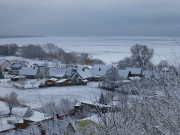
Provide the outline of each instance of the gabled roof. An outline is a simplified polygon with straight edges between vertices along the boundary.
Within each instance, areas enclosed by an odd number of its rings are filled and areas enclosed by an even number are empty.
[[[99,64],[95,64],[92,69],[90,69],[91,72],[94,77],[101,77],[105,75],[108,69],[109,69],[113,66],[111,65],[107,65]]]
[[[79,68],[78,67],[77,71],[82,78],[85,79],[93,77],[93,76],[89,69]]]
[[[100,70],[96,68],[92,68],[94,69],[90,69],[91,72],[94,77],[96,77],[100,76],[101,77],[105,75],[107,70],[103,69],[100,69]]]
[[[4,59],[0,60],[0,65],[3,65],[6,61],[7,60]]]
[[[145,78],[160,78],[159,74],[154,70],[150,71],[152,70],[147,70],[143,71],[142,75],[143,74]]]
[[[25,63],[12,63],[14,64],[10,67],[16,68],[19,68],[25,66]]]
[[[63,68],[49,68],[49,76],[60,77],[64,77],[66,73],[66,68],[62,67]]]
[[[128,78],[128,76],[130,72],[129,70],[118,70],[118,72],[119,76],[124,78]]]
[[[113,66],[112,65],[108,65],[98,64],[94,64],[93,68],[100,69],[98,68],[108,70],[109,69]]]
[[[29,75],[37,75],[38,71],[38,67],[22,67],[19,71],[19,75],[26,75],[24,76]]]
[[[140,68],[128,68],[130,67],[127,68],[125,69],[131,72],[131,74],[141,74],[142,73],[142,69]]]

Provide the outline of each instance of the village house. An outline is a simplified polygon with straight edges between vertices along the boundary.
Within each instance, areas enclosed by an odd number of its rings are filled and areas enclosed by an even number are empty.
[[[91,78],[95,81],[99,81],[103,80],[103,76],[106,74],[107,70],[111,68],[113,66],[109,65],[95,64],[91,70],[90,68],[91,74],[92,72],[93,78]]]
[[[35,79],[39,77],[39,68],[37,67],[22,67],[19,71],[19,75],[24,76],[28,79]]]
[[[48,74],[48,78],[53,78],[60,79],[65,78],[67,69],[64,67],[51,67],[50,69],[49,67]]]
[[[70,79],[71,79],[71,82],[83,82],[81,81],[85,80],[91,81],[91,79],[93,76],[89,69],[87,68],[77,68],[76,72],[72,75]]]
[[[126,70],[131,72],[131,77],[142,77],[142,69],[140,68],[133,68],[135,67],[131,68],[127,67]]]
[[[8,74],[13,75],[19,75],[19,71],[22,67],[26,67],[29,66],[25,63],[13,63],[8,72]]]
[[[11,67],[11,63],[7,60],[4,59],[0,60],[0,70],[3,71],[7,70]]]
[[[44,78],[48,77],[49,71],[48,73],[49,69],[48,67],[38,66],[39,68],[39,76],[40,78]]]
[[[124,79],[125,80],[129,80],[129,77],[133,76],[131,75],[131,71],[127,70],[118,70],[119,77]]]
[[[70,78],[71,82],[74,83],[82,82],[83,79],[78,72],[75,72]]]
[[[112,65],[108,65],[98,64],[94,64],[93,68],[95,69],[102,70],[106,70],[106,71],[112,67]]]
[[[10,129],[5,131],[1,131],[0,134],[7,135],[28,135],[32,134],[37,135],[52,135],[50,134],[57,135],[80,135],[80,134],[75,124],[71,119],[69,116],[65,115],[61,116],[57,115],[56,117],[52,118],[43,119],[40,121],[26,121],[24,118],[24,121],[20,123],[15,123],[15,128]]]

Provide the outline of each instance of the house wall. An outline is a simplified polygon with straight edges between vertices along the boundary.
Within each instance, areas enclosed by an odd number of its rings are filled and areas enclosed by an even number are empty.
[[[9,73],[7,74],[14,75],[19,75],[19,70],[12,70],[7,72]]]
[[[10,68],[11,67],[11,63],[6,60],[1,66],[1,70],[3,71],[7,68]]]
[[[78,72],[74,73],[74,74],[71,78],[71,82],[81,82],[82,80],[82,79]]]

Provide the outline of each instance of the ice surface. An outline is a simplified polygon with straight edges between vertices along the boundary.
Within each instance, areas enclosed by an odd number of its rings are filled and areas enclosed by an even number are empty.
[[[151,48],[155,49],[155,54],[154,58],[155,62],[157,62],[161,59],[166,59],[169,57],[175,56],[176,55],[174,54],[179,55],[180,46],[177,45],[176,41],[174,41],[171,37],[165,36],[113,36],[98,36],[94,37],[44,37],[22,38],[12,38],[0,39],[0,44],[11,43],[16,43],[19,45],[36,44],[40,44],[53,43],[69,52],[71,51],[88,53],[94,58],[99,58],[108,63],[114,62],[124,58],[125,57],[130,56],[130,47],[138,43],[139,44],[146,45]],[[172,37],[178,41],[180,41],[180,37]]]

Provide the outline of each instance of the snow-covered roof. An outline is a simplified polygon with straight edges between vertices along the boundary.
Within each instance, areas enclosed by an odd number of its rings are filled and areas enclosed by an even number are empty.
[[[85,79],[92,77],[93,77],[93,76],[89,69],[79,68],[78,67],[77,71],[82,78]]]
[[[59,79],[53,78],[48,79],[52,81],[57,81]]]
[[[19,75],[37,75],[38,69],[38,67],[22,67],[19,71]]]
[[[61,77],[65,76],[66,72],[67,69],[63,67],[59,67],[61,68],[49,68],[49,76],[60,77]]]
[[[141,78],[137,76],[133,77],[129,77],[131,81],[132,80],[140,80]]]
[[[56,81],[56,83],[61,83],[67,81],[69,79],[63,79]]]
[[[74,68],[69,67],[65,69],[67,70],[66,71],[65,75],[70,76],[72,75],[73,69]]]
[[[108,65],[98,64],[94,64],[93,68],[100,69],[98,68],[108,70],[109,69],[113,66],[112,65]]]
[[[7,61],[5,59],[1,59],[3,60],[0,60],[0,65],[1,65]]]
[[[146,71],[142,71],[144,72],[142,73],[145,78],[160,78],[159,74],[154,70],[150,71],[152,70],[144,70]]]
[[[125,69],[131,72],[131,74],[141,74],[142,70],[141,68],[128,68],[130,67],[127,68]]]
[[[127,83],[131,82],[131,80],[123,80],[123,83]]]
[[[119,76],[124,78],[128,78],[128,76],[130,72],[129,70],[118,70],[118,72]]]
[[[13,63],[12,67],[15,68],[20,68],[21,66],[25,66],[25,64],[23,63]]]
[[[15,79],[20,78],[18,79],[23,78],[24,78],[26,77],[22,75],[20,76],[16,76],[10,77]]]
[[[51,119],[49,119],[42,121],[30,124],[27,128],[23,129],[12,130],[8,132],[4,133],[4,135],[25,135],[34,134],[38,135],[42,134],[42,128],[43,130],[47,135],[56,134],[60,134],[64,135],[67,131],[67,130],[71,130],[67,128],[69,127],[67,126],[71,125],[73,129],[74,132],[75,130],[75,135],[80,135],[80,134],[75,124],[69,117],[66,117],[62,119],[55,119],[57,118]]]
[[[91,71],[91,72],[94,77],[101,77],[105,75],[107,70],[105,69],[100,69],[100,70],[97,68],[93,68],[89,70]]]
[[[78,101],[74,106],[81,106],[81,102]]]

